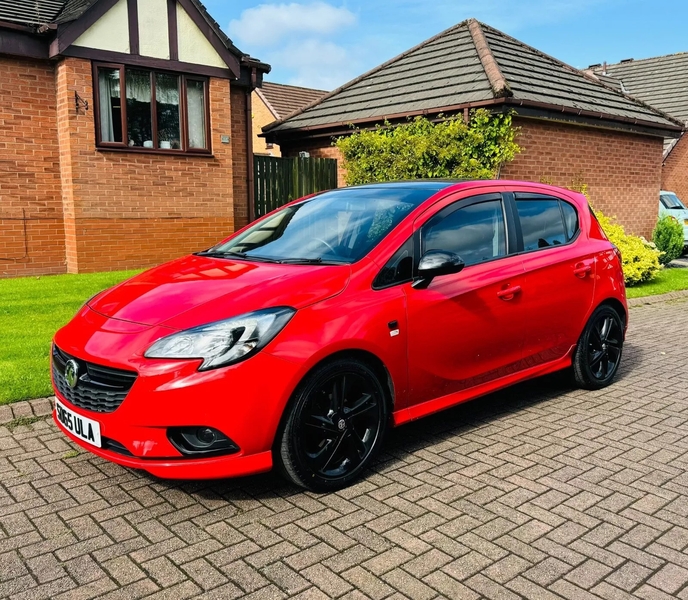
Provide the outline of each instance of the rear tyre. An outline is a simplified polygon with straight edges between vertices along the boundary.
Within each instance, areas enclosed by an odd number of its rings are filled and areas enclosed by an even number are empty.
[[[618,370],[622,355],[624,336],[624,324],[617,311],[607,305],[602,305],[595,310],[589,320],[580,338],[575,351],[573,361],[573,373],[575,381],[582,388],[592,390],[601,389],[611,384]]]
[[[276,461],[285,476],[295,484],[316,492],[327,492],[341,489],[357,479],[370,463],[382,444],[388,423],[388,403],[384,388],[373,370],[365,363],[349,359],[339,359],[322,365],[309,374],[296,391],[290,403],[284,423],[276,441]]]

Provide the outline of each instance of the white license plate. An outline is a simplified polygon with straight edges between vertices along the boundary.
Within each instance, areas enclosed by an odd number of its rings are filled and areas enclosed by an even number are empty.
[[[63,405],[56,399],[55,403],[57,419],[63,426],[66,429],[75,436],[85,442],[100,448],[101,444],[100,424],[96,421],[77,414]]]

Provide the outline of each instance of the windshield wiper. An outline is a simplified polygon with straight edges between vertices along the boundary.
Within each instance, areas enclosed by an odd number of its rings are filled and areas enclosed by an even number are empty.
[[[338,265],[349,264],[344,261],[328,260],[324,260],[320,257],[316,258],[293,258],[281,259],[279,262],[283,264],[307,264],[330,265]]]
[[[203,252],[196,253],[201,256],[208,256],[218,258],[228,258],[235,257],[246,260],[252,261],[272,263],[279,263],[282,261],[268,257],[253,255],[249,255],[244,252],[234,251],[203,251]]]

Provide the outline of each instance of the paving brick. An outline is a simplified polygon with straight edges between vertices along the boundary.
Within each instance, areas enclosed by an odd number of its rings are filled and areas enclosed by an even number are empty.
[[[682,367],[688,360],[680,325],[688,329],[688,303],[634,307],[620,378],[613,386],[596,392],[574,390],[559,376],[542,378],[394,430],[378,465],[358,484],[333,495],[303,493],[270,474],[226,482],[166,482],[107,463],[86,453],[64,460],[64,439],[50,420],[10,432],[0,426],[0,596],[28,600],[99,597],[111,600],[151,598],[370,598],[374,600],[428,598],[562,600],[688,598],[688,479],[684,473],[688,448],[688,375]]]
[[[685,585],[688,580],[688,570],[675,564],[667,564],[658,572],[653,575],[646,583],[666,593],[673,594]]]
[[[546,587],[572,570],[570,565],[556,558],[550,557],[534,566],[523,573],[525,577],[542,586]]]
[[[609,583],[628,592],[632,591],[642,583],[653,571],[634,562],[629,561],[607,576],[605,580]]]

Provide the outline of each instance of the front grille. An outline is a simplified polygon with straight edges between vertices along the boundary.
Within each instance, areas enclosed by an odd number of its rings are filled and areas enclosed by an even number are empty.
[[[107,413],[115,411],[121,404],[127,395],[137,377],[135,372],[111,368],[84,361],[70,355],[53,345],[52,356],[52,369],[54,381],[58,392],[73,405],[93,412]],[[74,360],[78,365],[79,378],[77,386],[73,388],[68,385],[64,376],[65,366],[68,360]]]

